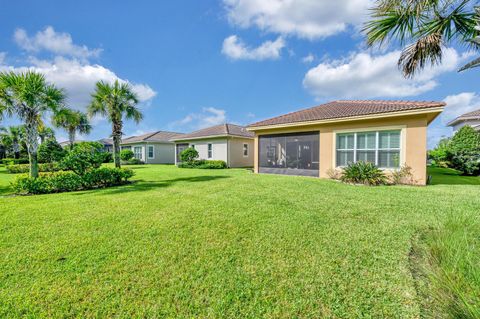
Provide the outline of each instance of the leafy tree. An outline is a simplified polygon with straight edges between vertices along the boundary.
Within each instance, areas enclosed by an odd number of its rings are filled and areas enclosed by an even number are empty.
[[[98,114],[106,117],[112,124],[112,135],[114,147],[114,158],[115,166],[120,168],[120,147],[123,125],[123,118],[128,119],[133,119],[136,123],[140,122],[143,116],[139,109],[136,106],[138,102],[138,98],[128,83],[120,83],[118,80],[111,84],[101,81],[97,82],[95,91],[92,96],[92,100],[88,108],[88,112],[91,117]]]
[[[398,63],[405,77],[411,77],[419,70],[424,68],[429,63],[434,65],[440,63],[447,43],[457,42],[464,45],[477,46],[477,42],[472,42],[472,38],[476,37],[480,32],[475,28],[477,17],[472,6],[477,2],[472,0],[418,0],[414,1],[396,0],[381,0],[376,2],[372,12],[372,20],[366,23],[364,30],[367,36],[367,44],[371,46],[393,40],[397,40],[402,45],[408,44],[404,48]]]
[[[61,163],[62,168],[68,170],[72,170],[77,174],[82,176],[88,171],[94,168],[99,168],[104,161],[105,157],[103,150],[103,145],[98,142],[80,142],[74,144],[73,148],[69,150],[67,154],[64,158]]]
[[[39,127],[42,122],[42,115],[50,111],[55,112],[62,106],[65,99],[65,95],[63,91],[48,83],[43,74],[31,71],[23,73],[16,73],[12,72],[6,73],[0,73],[0,113],[11,116],[15,114],[23,122],[26,134],[25,139],[27,146],[29,157],[31,177],[38,178],[38,151]]]
[[[61,146],[55,139],[48,139],[42,143],[39,147],[38,152],[38,161],[41,163],[46,163],[59,162],[66,156],[66,152]]]
[[[81,134],[86,134],[90,133],[92,127],[86,114],[79,111],[66,108],[63,108],[56,113],[53,119],[53,122],[55,126],[62,128],[68,133],[69,139],[70,148],[72,149],[74,144],[77,132]]]
[[[450,138],[442,138],[438,143],[436,147],[428,152],[428,155],[429,159],[433,160],[435,165],[443,167],[447,167],[450,166],[451,154],[449,145],[450,143]]]
[[[133,158],[134,156],[134,155],[133,151],[129,150],[130,149],[125,149],[120,152],[120,157],[122,161],[127,161]]]
[[[192,147],[188,147],[190,148],[187,148],[180,153],[180,158],[182,162],[193,163],[199,156],[198,151]]]
[[[471,127],[467,125],[458,130],[452,138],[449,144],[449,150],[452,155],[452,166],[466,175],[478,175],[480,172],[480,134]]]
[[[0,138],[2,139],[4,145],[8,146],[8,147],[12,152],[14,156],[17,160],[20,156],[20,146],[22,135],[22,131],[21,127],[17,126],[11,126],[6,129],[3,129],[3,131]]]

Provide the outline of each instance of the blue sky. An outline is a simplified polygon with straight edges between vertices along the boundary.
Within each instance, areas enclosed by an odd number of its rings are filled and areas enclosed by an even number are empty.
[[[367,50],[360,29],[367,16],[371,0],[290,0],[210,0],[194,1],[181,0],[177,1],[3,1],[0,13],[0,70],[21,70],[28,67],[45,73],[48,80],[67,90],[70,106],[84,110],[95,81],[119,79],[130,82],[141,98],[145,119],[138,125],[126,122],[125,135],[138,134],[154,130],[191,131],[205,126],[228,122],[245,124],[336,99],[371,99],[446,100],[449,105],[443,115],[429,127],[429,146],[433,145],[440,136],[452,134],[443,124],[457,115],[480,107],[480,97],[477,93],[478,81],[477,70],[457,74],[456,69],[473,54],[460,47],[448,48],[441,66],[426,70],[412,80],[403,79],[396,67],[399,47],[392,46]],[[109,136],[110,126],[103,118],[94,119],[94,131],[81,139],[96,139]],[[65,139],[65,132],[58,131],[58,139]]]

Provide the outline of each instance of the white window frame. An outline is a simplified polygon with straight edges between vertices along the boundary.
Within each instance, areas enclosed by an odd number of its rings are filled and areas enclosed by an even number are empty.
[[[155,157],[155,149],[154,145],[147,145],[147,158],[150,159],[154,159]],[[152,150],[152,154],[153,154],[150,158],[150,147]]]
[[[134,157],[137,158],[135,155],[140,154],[140,156],[139,160],[143,160],[143,147],[141,146],[133,146]],[[140,150],[140,151],[138,154],[135,150],[139,148]]]
[[[243,153],[243,157],[248,157],[249,155],[249,144],[247,143],[243,143],[243,147],[242,151]],[[245,153],[246,150],[246,155]]]
[[[337,130],[333,132],[333,167],[337,168],[341,168],[346,166],[337,166],[337,135],[347,133],[354,134],[354,161],[356,160],[357,142],[357,133],[367,133],[372,131],[376,132],[375,163],[378,163],[379,139],[379,133],[383,131],[400,131],[400,145],[399,149],[380,149],[384,151],[393,150],[398,150],[400,155],[399,163],[399,167],[394,168],[392,167],[379,167],[380,169],[385,170],[397,170],[405,163],[406,153],[406,125],[400,125],[398,126],[375,127],[367,128],[350,129],[342,130]]]
[[[207,143],[207,158],[209,159],[213,158],[213,144],[211,143]]]

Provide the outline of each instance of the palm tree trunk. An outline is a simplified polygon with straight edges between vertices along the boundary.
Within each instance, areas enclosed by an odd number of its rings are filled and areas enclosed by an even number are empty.
[[[69,130],[69,138],[70,150],[72,150],[74,145],[75,139],[75,130]]]
[[[122,123],[121,121],[117,122],[113,121],[115,122],[112,122],[112,134],[114,149],[114,159],[115,167],[119,168],[121,167],[120,158],[120,147],[121,139],[122,131],[121,133],[122,127]]]
[[[29,153],[30,171],[30,176],[34,178],[37,178],[38,176],[38,159],[36,151],[35,153]]]
[[[34,120],[30,121],[27,120],[25,125],[26,139],[27,149],[29,154],[30,170],[30,176],[34,178],[38,178],[38,162],[37,158],[38,142],[38,128],[36,122],[36,117]]]
[[[17,159],[20,157],[20,148],[18,142],[16,142],[14,141],[12,146],[14,153],[14,158]]]

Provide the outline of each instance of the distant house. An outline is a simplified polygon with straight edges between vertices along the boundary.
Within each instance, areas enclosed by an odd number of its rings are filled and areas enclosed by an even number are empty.
[[[137,136],[133,136],[122,139],[121,149],[131,149],[134,153],[135,158],[136,158],[150,164],[175,164],[175,144],[172,139],[180,138],[184,134],[164,131],[156,131]]]
[[[404,163],[411,168],[413,177],[418,184],[424,185],[427,181],[426,164],[427,142],[427,127],[443,110],[445,103],[437,102],[354,100],[352,101],[336,101],[279,116],[251,124],[246,128],[255,133],[255,173],[262,173],[313,176],[327,178],[333,170],[342,168],[353,162],[362,161],[370,162],[387,172],[399,169]]]
[[[105,139],[101,139],[97,141],[102,144],[104,148],[104,151],[107,152],[113,153],[113,140],[110,138],[103,138]]]
[[[461,115],[448,123],[447,125],[452,127],[454,131],[455,132],[459,130],[462,126],[468,125],[474,128],[475,130],[480,131],[480,109]]]
[[[189,147],[195,148],[199,154],[199,159],[216,160],[222,160],[226,162],[228,167],[252,167],[254,163],[254,135],[241,126],[232,124],[221,124],[196,131],[180,136],[174,140],[176,145],[176,163],[180,162],[179,154],[185,149]]]

